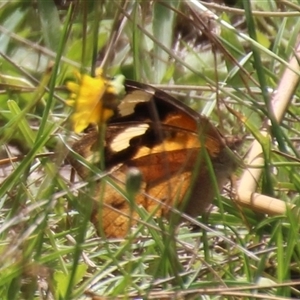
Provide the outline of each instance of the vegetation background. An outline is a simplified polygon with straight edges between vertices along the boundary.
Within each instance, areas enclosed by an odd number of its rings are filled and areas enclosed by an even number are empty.
[[[238,207],[230,190],[215,202],[216,207],[205,222],[209,228],[193,230],[183,225],[175,237],[153,230],[144,238],[113,241],[98,238],[89,220],[84,198],[77,195],[69,180],[70,168],[65,162],[67,147],[76,137],[72,131],[68,119],[72,110],[64,104],[68,94],[64,86],[66,81],[73,78],[74,68],[92,74],[96,65],[101,65],[108,75],[124,74],[128,78],[158,86],[180,99],[200,113],[207,115],[226,134],[244,137],[244,143],[239,155],[245,155],[250,142],[256,137],[264,120],[269,117],[268,102],[276,89],[290,56],[295,52],[300,26],[300,4],[296,1],[274,0],[202,3],[203,7],[195,6],[196,1],[62,1],[58,0],[4,1],[0,2],[0,116],[1,162],[0,211],[0,299],[114,299],[281,299],[300,298],[299,281],[300,264],[299,219],[291,212],[284,216],[271,217]],[[258,191],[299,205],[299,94],[296,90],[287,114],[279,128],[272,128],[274,145],[263,145],[267,157]],[[229,112],[227,106],[236,112],[236,116]],[[238,170],[236,176],[237,180],[242,170]],[[151,219],[151,224],[157,226],[156,221]]]

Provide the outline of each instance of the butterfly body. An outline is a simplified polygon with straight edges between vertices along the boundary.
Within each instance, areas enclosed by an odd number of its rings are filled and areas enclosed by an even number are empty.
[[[137,206],[141,206],[154,215],[170,217],[173,208],[183,211],[194,218],[204,212],[211,203],[217,191],[214,180],[220,189],[236,166],[225,140],[219,132],[207,119],[167,94],[150,86],[130,81],[126,81],[126,95],[114,112],[114,116],[107,123],[105,131],[105,138],[102,142],[103,152],[99,151],[100,144],[98,131],[93,131],[89,133],[73,145],[73,149],[93,164],[97,164],[109,173],[109,178],[114,181],[114,185],[104,179],[98,182],[94,195],[94,207],[91,219],[100,234],[104,233],[108,237],[124,237],[130,228],[139,218]],[[141,189],[135,194],[134,203],[129,202],[126,192],[126,177],[132,168],[138,169],[142,178]],[[89,171],[75,159],[70,158],[71,163],[78,173],[84,179],[89,179]],[[210,171],[210,164],[214,172]]]

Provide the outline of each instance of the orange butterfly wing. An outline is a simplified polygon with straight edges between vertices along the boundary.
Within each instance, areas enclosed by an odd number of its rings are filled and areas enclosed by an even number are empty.
[[[216,179],[220,187],[234,168],[234,164],[228,152],[225,141],[218,131],[209,121],[167,94],[149,86],[132,82],[127,82],[127,95],[118,107],[115,115],[107,125],[104,151],[105,169],[111,173],[111,177],[119,188],[112,185],[104,179],[98,183],[94,198],[94,207],[91,220],[97,229],[99,234],[104,234],[108,237],[124,237],[130,228],[140,218],[135,205],[141,206],[149,212],[153,212],[157,216],[169,216],[171,207],[177,208],[192,216],[196,216],[204,212],[212,201],[215,194],[212,176],[208,170],[204,151],[206,151],[211,160],[215,173]],[[95,156],[100,156],[97,150],[99,133],[93,131],[73,146],[74,150],[92,162],[96,162]],[[126,176],[129,170],[134,167],[138,169],[142,176],[142,187],[135,197],[134,205],[124,197]],[[88,176],[87,170],[76,161],[71,159],[71,163],[78,172],[85,180]]]

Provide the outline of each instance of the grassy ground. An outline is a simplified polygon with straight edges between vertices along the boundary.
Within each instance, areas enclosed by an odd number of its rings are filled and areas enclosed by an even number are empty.
[[[245,138],[239,156],[246,154],[250,142],[256,137],[265,118],[271,118],[269,101],[280,80],[289,58],[294,52],[300,26],[299,16],[300,6],[291,2],[260,1],[252,2],[252,14],[248,1],[237,3],[235,9],[221,7],[217,4],[205,5],[219,16],[215,21],[209,12],[200,12],[189,2],[167,2],[133,1],[126,3],[119,1],[74,1],[73,5],[50,1],[2,1],[0,5],[0,101],[1,174],[0,199],[0,299],[107,299],[102,297],[141,299],[279,299],[300,298],[298,277],[300,272],[299,223],[297,216],[289,211],[287,215],[271,217],[237,206],[230,188],[215,201],[216,207],[209,216],[195,221],[202,229],[191,230],[183,225],[174,236],[168,226],[149,221],[154,227],[147,235],[138,239],[132,237],[117,241],[98,238],[89,220],[86,198],[77,194],[77,188],[70,189],[70,167],[65,162],[68,147],[76,137],[70,127],[69,116],[72,110],[64,103],[68,95],[64,87],[66,80],[73,78],[73,69],[80,69],[92,74],[96,65],[101,65],[108,75],[124,74],[128,78],[157,85],[180,99],[200,113],[208,115],[223,133]],[[272,125],[274,144],[263,144],[266,161],[258,191],[295,204],[299,203],[300,184],[298,151],[299,147],[298,91],[296,91],[281,126]],[[242,171],[237,169],[234,188]],[[226,105],[237,113],[233,114],[226,109]],[[202,221],[209,227],[203,230]]]

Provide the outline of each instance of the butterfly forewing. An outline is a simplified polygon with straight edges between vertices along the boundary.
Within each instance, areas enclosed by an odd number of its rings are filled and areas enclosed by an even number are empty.
[[[209,157],[213,166],[217,169],[221,165],[228,160],[225,141],[218,131],[209,121],[166,93],[143,84],[127,81],[126,86],[127,94],[116,110],[116,115],[107,123],[104,146],[104,160],[105,170],[110,173],[115,185],[102,180],[95,192],[95,207],[91,219],[99,233],[103,233],[109,237],[123,237],[139,217],[136,206],[141,205],[148,211],[158,216],[169,216],[171,207],[182,209],[193,216],[203,213],[214,197],[214,187],[207,166],[207,157]],[[99,133],[91,132],[78,143],[73,146],[74,150],[95,164],[100,156],[97,152]],[[126,197],[125,179],[130,168],[136,168],[140,171],[142,178],[141,190],[135,196],[134,206]],[[216,175],[217,182],[221,185],[228,174],[224,172]],[[87,174],[79,168],[77,163],[78,172],[82,177],[87,178]]]

